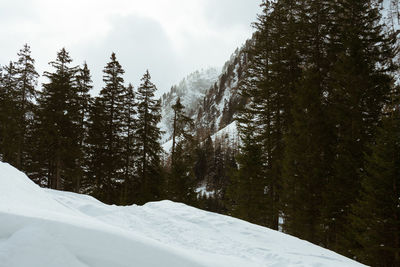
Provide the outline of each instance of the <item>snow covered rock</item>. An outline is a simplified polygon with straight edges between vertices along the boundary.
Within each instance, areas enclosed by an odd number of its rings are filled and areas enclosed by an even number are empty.
[[[162,142],[168,141],[171,137],[172,131],[173,111],[172,107],[175,103],[178,97],[180,97],[182,103],[185,107],[186,114],[192,117],[194,116],[204,97],[207,91],[218,79],[218,75],[220,74],[220,70],[216,68],[204,69],[191,73],[176,85],[171,88],[170,92],[166,93],[162,96],[162,118],[160,125],[161,130],[164,131]]]
[[[143,206],[121,206],[106,205],[88,196],[39,188],[22,173],[5,163],[0,163],[0,267],[24,267],[33,266],[48,267],[87,266],[106,267],[139,266],[143,267],[152,266],[181,267],[202,266],[244,266],[248,267],[257,266],[364,266],[356,262],[330,251],[285,234],[233,218],[199,210],[182,204],[169,201],[149,203]]]

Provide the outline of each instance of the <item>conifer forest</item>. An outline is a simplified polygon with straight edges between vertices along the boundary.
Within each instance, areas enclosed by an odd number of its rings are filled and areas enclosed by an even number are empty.
[[[75,62],[66,47],[54,52],[54,59],[43,74],[37,72],[29,44],[24,44],[8,64],[0,66],[0,159],[25,172],[34,182],[42,187],[91,195],[107,204],[131,205],[166,199],[238,218],[295,236],[371,266],[400,267],[400,54],[399,1],[391,0],[390,9],[384,17],[381,0],[263,0],[258,13],[254,18],[254,34],[233,56],[226,66],[225,71],[207,91],[205,97],[195,105],[188,106],[181,96],[173,97],[176,88],[159,98],[149,70],[144,69],[140,84],[133,84],[123,78],[125,71],[116,53],[112,53],[103,69],[103,83],[97,94],[93,93],[92,73],[86,62]],[[227,85],[234,75],[237,83],[220,113],[215,107],[224,96]],[[234,122],[237,136],[217,136],[219,131]],[[163,119],[170,129],[168,134],[159,126]],[[168,119],[162,117],[166,108],[170,111]],[[170,141],[169,150],[162,146]]]

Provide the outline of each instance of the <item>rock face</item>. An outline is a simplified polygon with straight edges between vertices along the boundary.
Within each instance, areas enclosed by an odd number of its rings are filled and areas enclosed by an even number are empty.
[[[203,100],[207,91],[218,79],[220,72],[220,70],[216,68],[208,68],[210,69],[201,70],[190,74],[186,77],[177,85],[172,86],[170,91],[162,96],[162,115],[161,128],[165,133],[162,141],[167,141],[170,139],[172,131],[172,125],[173,111],[171,107],[175,104],[176,99],[180,96],[182,104],[185,106],[186,113],[193,118],[196,113],[200,104]]]
[[[182,102],[185,106],[187,114],[194,119],[197,132],[205,137],[213,134],[230,124],[234,119],[234,117],[240,107],[244,105],[245,101],[243,97],[239,95],[238,86],[245,70],[248,59],[246,51],[250,44],[250,39],[242,48],[238,49],[232,54],[230,59],[226,62],[221,70],[213,68],[194,72],[182,80],[178,85],[172,86],[170,91],[162,96],[162,115],[161,128],[165,132],[163,140],[165,143],[170,139],[172,130],[171,123],[173,114],[171,106],[175,103],[177,97],[180,97]]]
[[[242,48],[236,50],[232,55],[229,61],[226,62],[218,79],[207,91],[203,100],[198,107],[195,119],[197,128],[197,130],[205,136],[211,135],[231,124],[239,109],[245,104],[245,100],[239,93],[239,86],[248,62],[248,55],[246,52],[252,40],[248,40]]]

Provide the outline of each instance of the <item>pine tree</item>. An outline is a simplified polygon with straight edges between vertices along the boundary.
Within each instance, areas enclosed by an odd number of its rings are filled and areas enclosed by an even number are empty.
[[[173,127],[171,162],[170,169],[168,175],[167,187],[169,198],[175,201],[183,202],[191,205],[195,199],[195,182],[196,182],[193,169],[194,161],[194,140],[192,134],[194,127],[192,119],[185,115],[184,106],[181,104],[179,96],[172,108],[174,111],[174,115],[172,123]]]
[[[195,148],[195,154],[194,173],[196,178],[196,182],[199,183],[204,181],[206,176],[207,162],[207,160],[205,150],[203,145],[198,140],[198,138],[196,138],[196,142],[197,144]]]
[[[236,217],[258,224],[265,225],[265,217],[261,212],[267,208],[266,206],[264,193],[265,187],[264,175],[262,167],[263,166],[261,145],[259,145],[255,132],[256,132],[256,126],[251,123],[243,123],[241,122],[253,121],[252,113],[243,113],[239,121],[239,131],[242,143],[240,147],[240,152],[237,158],[239,166],[239,170],[233,175],[228,191],[228,197],[230,200],[230,211],[229,213]]]
[[[27,170],[27,156],[28,138],[32,121],[34,109],[34,100],[37,94],[35,87],[37,84],[38,74],[35,69],[34,65],[35,61],[31,56],[30,48],[26,43],[18,54],[19,58],[16,64],[18,79],[17,89],[15,87],[15,92],[14,101],[16,106],[17,114],[16,120],[18,125],[18,129],[16,132],[16,142],[17,147],[15,167],[19,169]]]
[[[100,199],[104,199],[103,191],[104,179],[107,179],[106,170],[104,164],[107,160],[108,153],[105,145],[106,135],[105,110],[103,102],[104,98],[100,96],[95,98],[92,105],[90,106],[88,122],[88,134],[85,149],[85,165],[87,169],[85,177],[81,184],[81,189],[83,193],[92,195]]]
[[[296,53],[288,43],[290,31],[289,22],[290,16],[283,12],[290,12],[293,8],[284,5],[280,2],[264,1],[262,5],[263,10],[254,26],[257,30],[253,38],[253,42],[248,51],[249,57],[248,65],[240,85],[241,94],[248,100],[248,104],[240,111],[238,119],[240,132],[243,144],[241,148],[242,155],[237,160],[251,164],[247,157],[253,157],[249,153],[259,153],[259,165],[244,167],[249,169],[242,174],[247,175],[250,169],[254,170],[254,175],[248,183],[252,184],[251,187],[257,197],[257,206],[259,215],[258,222],[259,223],[278,230],[278,225],[280,209],[280,191],[282,176],[282,165],[280,161],[283,157],[284,148],[283,135],[286,130],[290,115],[289,105],[290,101],[289,93],[294,83],[296,68],[296,58],[292,55]],[[243,176],[242,179],[248,179],[249,176]]]
[[[323,215],[326,232],[326,246],[341,252],[347,252],[345,234],[349,223],[347,218],[352,204],[358,196],[361,184],[360,172],[364,167],[364,154],[369,152],[369,146],[375,137],[375,130],[379,122],[383,106],[388,95],[391,85],[391,60],[394,56],[393,49],[393,40],[383,32],[384,26],[380,24],[381,18],[378,1],[338,1],[334,6],[333,20],[335,27],[332,28],[334,38],[331,47],[335,54],[328,81],[329,93],[326,99],[328,112],[327,116],[331,121],[331,132],[334,136],[332,145],[333,153],[331,164],[332,172],[328,180],[327,187],[323,195],[325,204]]]
[[[204,181],[205,179],[207,189],[213,190],[212,189],[212,187],[215,176],[215,152],[214,143],[211,138],[211,136],[208,136],[204,143],[204,148],[205,162],[204,177]]]
[[[124,161],[123,174],[123,190],[121,196],[121,203],[126,203],[131,204],[134,198],[134,189],[136,188],[135,181],[137,177],[135,163],[136,159],[134,154],[135,146],[134,132],[135,132],[137,121],[136,119],[137,109],[136,97],[133,88],[133,87],[130,83],[125,90],[124,97],[123,127],[123,157]]]
[[[184,129],[184,125],[181,125],[190,118],[188,118],[184,116],[183,111],[184,107],[181,103],[180,101],[180,97],[178,97],[175,104],[172,106],[173,112],[174,110],[173,124],[172,143],[171,158],[172,164],[174,164],[175,156],[176,139],[180,137],[183,133]]]
[[[75,75],[77,71],[77,67],[70,67],[69,65],[72,61],[67,51],[63,47],[57,54],[56,60],[48,63],[55,69],[53,73],[45,72],[44,76],[48,79],[48,83],[43,83],[43,90],[40,94],[38,101],[38,106],[35,130],[35,134],[37,149],[35,157],[38,167],[38,173],[46,175],[47,187],[55,189],[67,189],[72,190],[71,186],[77,178],[80,167],[76,161],[79,156],[80,150],[77,136],[79,136],[79,127],[77,123],[79,119],[79,115],[74,100],[78,98],[75,81]],[[35,177],[36,180],[42,180],[42,177]]]
[[[158,126],[161,116],[160,112],[161,106],[160,100],[154,99],[154,93],[157,88],[151,81],[151,76],[147,70],[141,80],[142,82],[138,89],[137,95],[138,109],[137,107],[138,119],[137,127],[134,134],[136,143],[135,154],[137,158],[138,184],[140,184],[139,195],[135,201],[138,203],[144,203],[148,201],[160,199],[161,195],[161,189],[160,191],[162,181],[161,162],[160,156],[162,152],[162,149],[160,144],[161,132]]]
[[[366,156],[365,170],[362,174],[362,191],[359,199],[352,207],[352,214],[351,218],[352,226],[352,234],[358,246],[350,251],[351,254],[356,256],[356,259],[372,266],[391,266],[396,267],[400,266],[400,195],[399,191],[400,183],[400,116],[399,109],[397,108],[393,115],[384,119],[378,133],[375,144],[371,147],[372,153]]]
[[[78,164],[82,168],[79,168],[79,172],[76,179],[75,184],[72,185],[73,191],[77,192],[81,192],[81,186],[82,182],[85,178],[85,156],[86,144],[88,136],[88,122],[90,108],[93,100],[88,92],[93,88],[92,83],[90,71],[88,67],[86,61],[81,68],[80,67],[76,76],[76,81],[77,97],[74,101],[78,115],[78,119],[77,123],[78,129],[78,140],[79,148],[80,152],[77,160]]]
[[[322,237],[321,221],[322,198],[321,194],[325,188],[325,182],[324,178],[328,175],[327,159],[325,157],[327,154],[325,150],[327,147],[326,140],[325,127],[322,114],[323,111],[319,97],[320,93],[318,86],[315,86],[315,81],[310,76],[310,80],[304,81],[297,94],[293,99],[294,104],[292,109],[293,121],[285,138],[284,179],[284,188],[285,192],[284,207],[284,229],[289,233],[315,243],[319,243]]]
[[[17,69],[14,62],[10,62],[9,64],[3,67],[2,88],[2,103],[1,122],[0,145],[0,149],[2,156],[2,160],[11,164],[15,166],[17,162],[17,150],[18,150],[16,134],[14,133],[18,132],[18,113],[19,113],[16,102],[16,95],[18,83],[18,74]]]
[[[90,122],[89,137],[88,137],[91,171],[92,178],[96,180],[93,194],[106,203],[114,203],[118,199],[122,183],[124,163],[123,156],[124,147],[123,142],[124,120],[124,99],[126,91],[123,78],[124,71],[116,58],[115,52],[111,54],[110,60],[105,67],[103,71],[103,80],[105,85],[101,91],[99,96],[96,100],[90,116]]]

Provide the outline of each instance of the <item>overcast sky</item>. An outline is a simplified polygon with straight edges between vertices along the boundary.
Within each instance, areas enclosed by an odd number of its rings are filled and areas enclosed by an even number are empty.
[[[252,34],[251,24],[259,11],[259,0],[0,0],[0,65],[6,64],[11,60],[17,60],[17,53],[24,43],[28,43],[31,47],[37,70],[41,75],[45,70],[52,71],[48,63],[55,59],[57,51],[64,47],[69,51],[75,65],[81,64],[86,60],[92,73],[96,92],[103,86],[102,71],[112,52],[116,53],[117,58],[126,72],[124,78],[126,83],[131,82],[137,87],[140,79],[147,68],[150,72],[154,82],[161,91],[166,91],[188,74],[198,69],[222,66],[236,48],[242,45]]]

